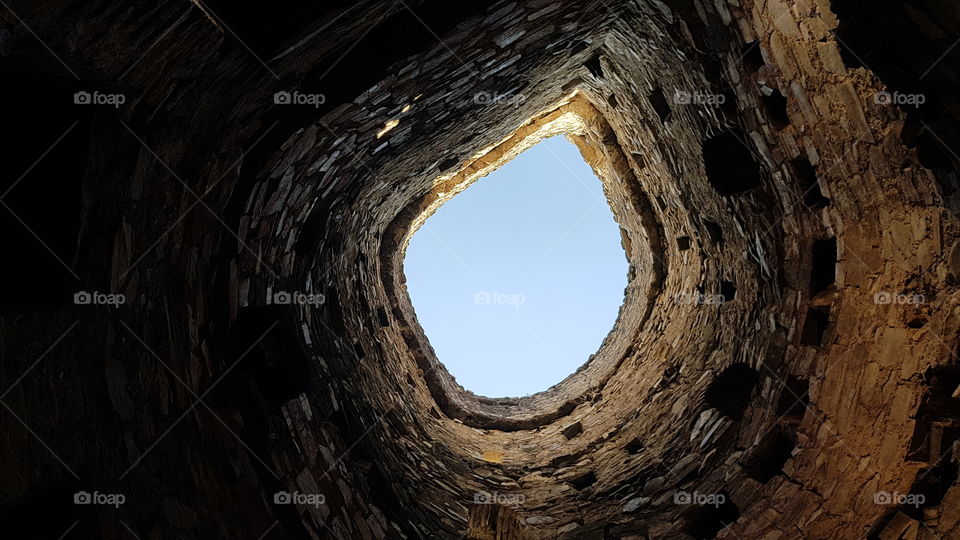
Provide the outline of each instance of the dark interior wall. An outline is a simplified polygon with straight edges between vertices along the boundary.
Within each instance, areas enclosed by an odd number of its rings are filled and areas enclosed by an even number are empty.
[[[78,85],[61,67],[48,64],[38,65],[29,61],[29,54],[41,54],[36,45],[25,43],[12,49],[0,61],[0,66],[7,75],[8,84],[3,85],[0,101],[9,142],[6,147],[7,169],[0,187],[5,208],[0,225],[4,231],[10,260],[0,305],[10,310],[61,307],[72,302],[72,295],[78,284],[75,269],[79,236],[81,227],[82,187],[87,166],[92,112],[75,106],[73,101]]]
[[[960,52],[956,46],[960,36],[960,12],[955,1],[925,0],[919,2],[832,0],[831,4],[840,22],[835,33],[842,44],[841,53],[845,64],[852,68],[864,68],[873,72],[887,87],[887,95],[883,96],[907,115],[902,134],[904,144],[917,150],[917,156],[922,165],[933,170],[940,184],[941,193],[948,201],[953,212],[958,211],[958,181],[958,160],[955,149],[960,141],[957,119],[960,115],[960,107],[955,90],[959,84]]]
[[[269,9],[221,2],[125,4],[102,2],[11,2],[0,19],[1,98],[9,138],[0,214],[11,259],[0,302],[0,477],[0,522],[13,537],[58,538],[65,532],[88,538],[459,538],[469,526],[533,538],[711,537],[715,535],[817,537],[919,527],[925,512],[939,512],[938,534],[956,534],[954,470],[938,463],[955,438],[950,372],[926,368],[955,362],[923,327],[936,327],[952,343],[950,246],[957,235],[954,192],[955,58],[956,7],[946,3],[839,2],[776,3],[750,13],[730,3],[576,1],[283,3]],[[439,395],[508,417],[519,406],[464,396],[451,380],[445,394],[431,393],[418,361],[437,361],[384,278],[382,251],[391,222],[442,178],[577,91],[596,111],[579,134],[623,214],[638,254],[632,297],[609,344],[611,372],[601,378],[583,370],[577,391],[555,402],[534,429],[509,417],[497,429],[452,417]],[[904,511],[874,504],[873,490],[923,490],[930,504]],[[929,99],[916,110],[873,102],[881,89],[924,93]],[[515,509],[488,511],[475,497],[490,492],[525,497]],[[278,90],[324,95],[320,107],[277,104]],[[73,302],[79,290],[125,295],[119,307]],[[120,506],[73,504],[79,491],[125,495]],[[322,305],[277,304],[276,292],[323,293]],[[324,504],[291,506],[274,497],[282,491],[324,495]],[[718,505],[690,507],[676,502],[678,492],[723,495]],[[122,105],[75,103],[76,92],[124,97]],[[523,98],[516,107],[477,102],[478,91]],[[917,305],[876,301],[897,294],[932,299]],[[394,118],[401,123],[380,138],[375,135]],[[907,464],[926,459],[925,476]]]

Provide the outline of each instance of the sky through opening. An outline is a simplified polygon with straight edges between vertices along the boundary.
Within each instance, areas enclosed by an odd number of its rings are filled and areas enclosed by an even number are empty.
[[[410,240],[404,264],[408,290],[419,321],[440,360],[465,389],[488,397],[523,396],[542,391],[563,380],[595,353],[615,323],[623,298],[628,266],[620,241],[620,234],[599,181],[573,144],[559,136],[544,140],[473,185],[438,209]]]

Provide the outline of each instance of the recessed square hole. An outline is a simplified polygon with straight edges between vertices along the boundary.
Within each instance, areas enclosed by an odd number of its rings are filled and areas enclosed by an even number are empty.
[[[711,242],[717,245],[724,243],[724,238],[723,231],[720,225],[714,222],[708,220],[704,220],[703,224],[706,229],[709,236]]]
[[[590,73],[599,79],[603,79],[603,70],[600,55],[595,55],[583,64]]]
[[[784,417],[798,422],[805,415],[806,407],[809,402],[809,383],[807,380],[791,375],[786,380],[777,403],[777,407],[775,413],[778,417]]]
[[[640,452],[646,448],[643,442],[639,437],[635,437],[623,447],[625,451],[631,454],[636,454]]]
[[[725,416],[734,420],[740,420],[743,416],[750,403],[754,388],[760,379],[757,371],[745,364],[740,363],[732,365],[716,375],[707,388],[704,398],[707,404],[716,409]]]
[[[586,471],[588,472],[581,473],[568,479],[567,482],[578,490],[583,490],[597,482],[596,474],[592,471]]]
[[[667,99],[662,91],[659,87],[655,87],[648,97],[650,103],[661,122],[665,124],[670,118],[672,114],[672,110]]]
[[[755,72],[757,71],[765,65],[765,61],[763,57],[761,46],[759,41],[755,40],[744,45],[742,55],[745,66],[747,66],[750,71]]]
[[[804,322],[801,337],[801,345],[819,346],[822,345],[822,341],[829,322],[830,306],[809,307]]]
[[[791,124],[787,110],[788,99],[778,90],[774,89],[770,95],[762,95],[761,99],[766,116],[772,127],[777,131],[781,131]]]
[[[707,177],[710,183],[721,196],[736,195],[758,187],[761,183],[760,169],[752,154],[748,140],[744,133],[738,129],[730,129],[708,139],[703,142],[703,154]]]
[[[793,173],[796,175],[798,184],[804,204],[809,208],[813,210],[822,208],[830,204],[830,200],[823,195],[815,168],[806,157],[801,157],[790,162]]]
[[[723,280],[725,281],[721,281],[720,292],[722,302],[729,302],[734,300],[736,296],[737,289],[733,282],[727,281]]]
[[[583,429],[581,422],[578,421],[565,427],[561,432],[565,438],[569,440],[573,438],[582,433]]]
[[[744,465],[749,477],[761,483],[765,483],[783,472],[783,466],[792,457],[792,453],[796,446],[796,438],[786,427],[778,426],[768,432],[765,436],[750,453],[749,457]]]
[[[838,257],[837,250],[837,239],[834,237],[825,239],[818,239],[814,241],[812,249],[812,256],[810,286],[810,295],[814,296],[828,289],[835,283],[836,277],[836,269]]]

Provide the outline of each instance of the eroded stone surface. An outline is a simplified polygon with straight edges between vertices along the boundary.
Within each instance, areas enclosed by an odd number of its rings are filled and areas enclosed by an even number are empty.
[[[441,43],[400,5],[369,0],[347,13],[333,9],[287,25],[243,7],[167,2],[135,8],[105,1],[77,5],[11,2],[21,21],[5,12],[2,47],[16,63],[50,54],[28,38],[35,31],[85,81],[104,81],[129,98],[123,107],[96,110],[84,124],[86,165],[73,180],[83,185],[74,259],[80,289],[122,292],[129,301],[117,309],[69,304],[23,308],[2,318],[4,392],[1,501],[11,518],[66,507],[90,537],[201,538],[297,537],[326,538],[681,538],[726,534],[741,538],[949,538],[959,535],[953,445],[958,436],[956,345],[956,159],[936,143],[952,144],[957,100],[953,57],[930,69],[943,110],[937,119],[876,101],[877,93],[903,84],[882,65],[855,67],[835,33],[854,2],[721,1],[504,1],[442,11],[437,2],[408,2],[438,34]],[[438,362],[416,321],[398,269],[404,238],[432,206],[552,131],[567,131],[603,182],[632,264],[619,323],[590,363],[555,388],[525,400],[491,400],[464,392]],[[718,137],[745,144],[761,181],[734,185],[705,162],[704,143]],[[928,39],[951,42],[960,17],[954,7],[934,2],[906,14]],[[69,500],[79,490],[126,494],[122,507],[75,508]],[[322,107],[276,104],[275,92],[324,93]],[[275,504],[278,491],[323,495],[322,505]],[[277,303],[277,291],[323,296],[322,304]],[[26,68],[73,80],[55,60]],[[914,36],[918,55],[933,65],[936,50]],[[914,506],[887,503],[920,492],[926,500]],[[766,101],[775,91],[786,98],[785,115]],[[836,256],[814,246],[835,238]]]

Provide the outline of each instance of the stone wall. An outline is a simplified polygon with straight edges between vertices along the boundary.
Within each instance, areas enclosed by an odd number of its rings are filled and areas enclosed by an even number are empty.
[[[70,120],[48,137],[23,138],[14,154],[37,156],[76,118],[59,167],[6,184],[16,245],[34,246],[31,231],[54,207],[67,225],[42,231],[60,262],[41,249],[23,251],[20,281],[2,301],[0,356],[4,527],[55,539],[68,530],[94,538],[355,538],[950,538],[958,533],[955,441],[959,439],[956,291],[956,89],[952,43],[960,12],[932,0],[911,8],[824,0],[392,2],[369,1],[321,8],[284,1],[274,13],[220,2],[86,3],[12,2],[3,16],[0,49],[18,95],[52,94],[28,106],[5,101],[13,125],[35,125],[46,117]],[[632,270],[619,320],[596,355],[560,385],[526,399],[492,399],[471,394],[456,384],[430,347],[406,294],[401,260],[408,236],[436,206],[546,135],[567,133],[596,172],[621,228]],[[897,27],[902,59],[932,66],[904,76],[894,62],[870,55],[871,34]],[[74,305],[70,297],[79,290],[125,294],[120,307]],[[124,95],[119,107],[69,106],[76,90]],[[77,491],[124,494],[120,507],[72,504]],[[80,192],[49,193],[56,172]],[[279,492],[314,496],[303,504],[285,504]],[[930,98],[920,108],[897,99],[919,93]],[[324,301],[284,304],[285,292]],[[929,75],[937,86],[910,85]]]

